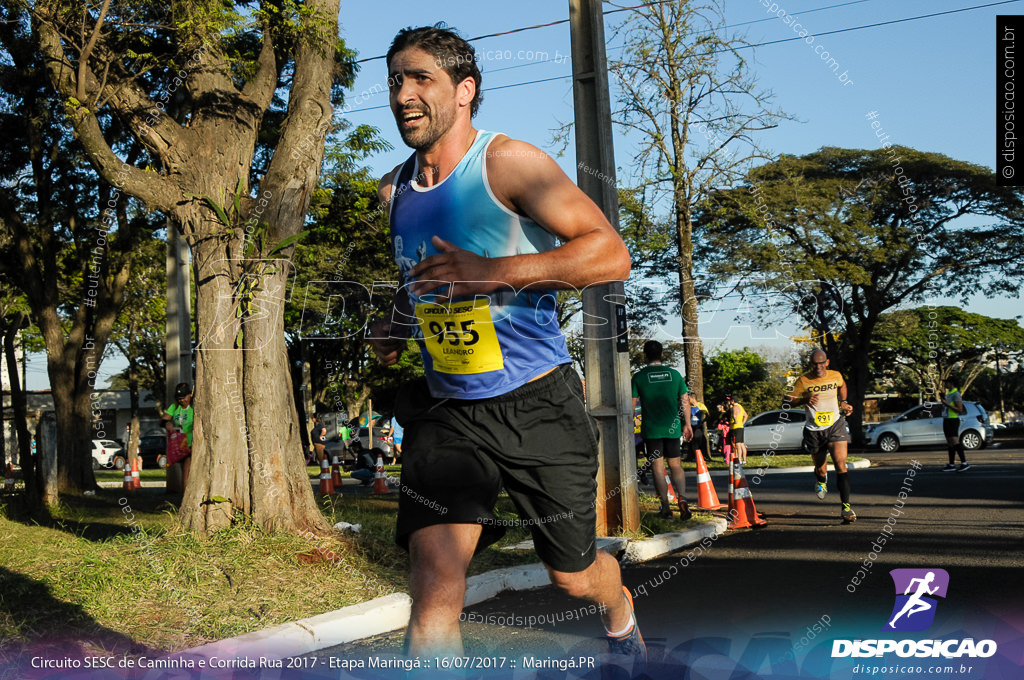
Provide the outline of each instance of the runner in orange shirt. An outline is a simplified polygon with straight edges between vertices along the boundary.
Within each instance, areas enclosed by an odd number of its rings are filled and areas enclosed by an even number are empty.
[[[803,448],[813,459],[816,479],[815,494],[823,501],[827,493],[827,452],[830,450],[837,476],[837,484],[842,505],[841,515],[844,523],[850,523],[856,520],[856,516],[850,505],[850,486],[846,462],[848,446],[851,438],[845,417],[853,413],[853,407],[846,401],[847,391],[844,379],[840,373],[829,369],[829,361],[824,350],[815,350],[811,356],[811,370],[798,378],[792,390],[785,399],[791,406],[806,404],[807,417],[805,423],[803,437]]]

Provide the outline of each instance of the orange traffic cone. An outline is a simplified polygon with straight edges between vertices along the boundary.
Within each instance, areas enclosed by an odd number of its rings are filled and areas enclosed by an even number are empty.
[[[698,507],[710,510],[718,510],[727,507],[719,501],[708,469],[700,450],[696,448],[697,482],[698,480]]]
[[[123,480],[123,490],[133,492],[135,489],[131,466],[125,464],[123,468],[124,473]]]
[[[335,493],[332,477],[326,457],[321,460],[321,468],[319,492],[320,494],[329,495]]]
[[[337,454],[335,453],[332,458],[331,469],[332,483],[335,489],[341,490],[342,485],[342,478],[340,472],[340,468],[341,464]]]
[[[665,474],[665,480],[667,487],[667,496],[670,504],[677,503],[677,497],[671,482],[670,476],[667,474]]]
[[[141,467],[141,462],[138,456],[132,459],[131,472],[133,483],[133,489],[140,489],[141,487],[140,471]]]
[[[386,478],[382,456],[378,454],[376,465],[374,484],[371,494],[385,494],[389,493],[389,489]]]
[[[749,487],[743,474],[742,465],[735,463],[733,467],[738,471],[731,479],[730,490],[730,509],[729,514],[731,519],[728,529],[734,529],[763,526],[768,523],[756,510]]]
[[[4,483],[4,491],[9,494],[14,492],[14,486],[15,482],[14,477],[13,465],[9,463],[6,469],[6,473]]]

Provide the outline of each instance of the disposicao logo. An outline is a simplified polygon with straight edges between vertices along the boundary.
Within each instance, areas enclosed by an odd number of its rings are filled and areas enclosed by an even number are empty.
[[[933,624],[938,602],[935,597],[946,598],[950,575],[943,569],[932,569],[895,569],[890,571],[896,590],[895,603],[887,624],[881,630],[888,631],[912,632],[925,630]]]
[[[949,582],[949,574],[945,570],[936,568],[923,569],[897,569],[889,571],[895,586],[895,602],[886,624],[881,630],[885,632],[914,632],[926,630],[933,624],[938,603],[937,598],[946,598]],[[833,640],[831,657],[878,657],[894,652],[900,657],[943,657],[947,658],[966,657],[990,657],[997,652],[997,644],[992,640],[982,640],[976,643],[972,638],[940,640],[933,639],[913,640],[876,639],[858,640]]]

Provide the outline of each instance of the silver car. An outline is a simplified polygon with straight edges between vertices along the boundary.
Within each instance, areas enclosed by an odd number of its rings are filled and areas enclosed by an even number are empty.
[[[942,422],[946,409],[941,403],[929,402],[913,408],[890,420],[877,424],[867,425],[868,446],[878,446],[884,452],[894,452],[904,446],[933,445],[946,445]],[[975,450],[992,443],[994,434],[986,410],[975,402],[963,401],[967,413],[959,418],[959,438],[965,449]]]
[[[805,410],[792,408],[785,410],[773,410],[759,414],[747,420],[744,426],[744,442],[750,454],[762,453],[771,450],[802,450],[803,431],[806,417]]]

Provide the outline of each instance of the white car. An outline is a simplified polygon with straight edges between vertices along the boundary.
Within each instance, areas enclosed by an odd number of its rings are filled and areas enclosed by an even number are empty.
[[[946,442],[942,421],[946,408],[939,403],[929,402],[913,408],[888,421],[867,426],[868,446],[878,446],[883,452],[892,453],[905,446],[929,445],[934,446],[945,446]],[[959,418],[959,437],[966,450],[975,450],[993,442],[994,435],[986,410],[976,402],[964,401],[967,412]]]
[[[106,440],[92,439],[92,446],[93,469],[108,468],[114,467],[114,462],[116,457],[121,454],[122,449],[117,443],[111,440]]]
[[[749,418],[744,425],[744,442],[750,455],[754,455],[772,450],[802,450],[803,431],[806,418],[805,410],[792,408],[768,411]]]

